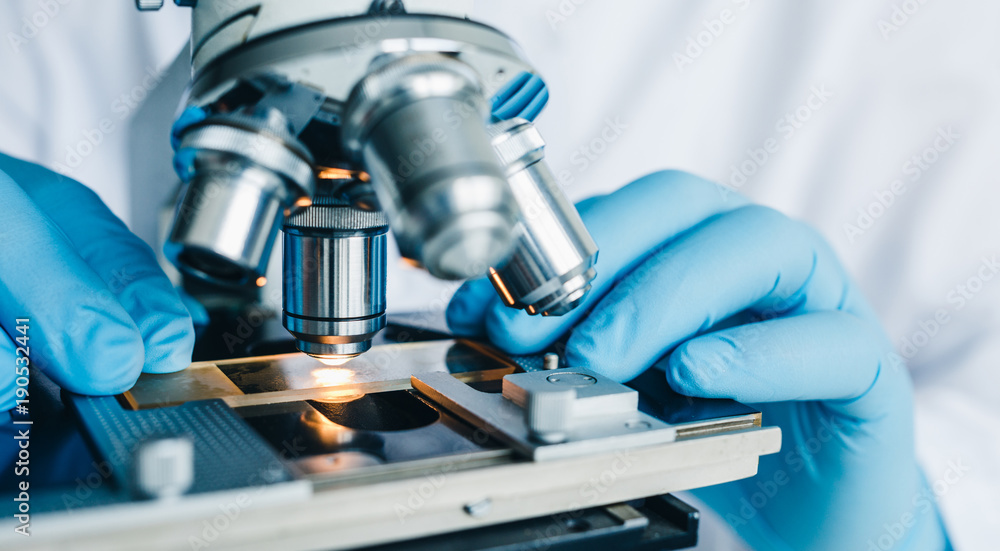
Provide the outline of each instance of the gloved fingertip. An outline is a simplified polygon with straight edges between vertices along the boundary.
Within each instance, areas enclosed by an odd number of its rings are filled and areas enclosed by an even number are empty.
[[[550,328],[545,327],[553,318],[543,318],[539,316],[529,316],[525,311],[500,306],[488,312],[486,316],[486,331],[490,341],[508,353],[521,355],[538,353],[549,346],[560,334],[553,335]]]
[[[566,343],[565,358],[566,364],[571,367],[591,369],[595,369],[593,364],[601,363],[594,361],[594,351],[593,340],[589,332],[579,329],[573,331]],[[610,376],[611,374],[597,368],[599,373]]]
[[[518,105],[508,101],[494,108],[491,115],[497,120],[501,121],[513,118],[519,113],[519,107]]]
[[[185,109],[177,119],[172,126],[171,133],[171,145],[175,151],[180,147],[181,137],[186,129],[191,125],[203,121],[207,116],[207,112],[203,108],[195,106],[190,106]]]
[[[709,336],[694,339],[680,345],[670,355],[665,372],[670,386],[678,393],[695,397],[719,397],[720,389],[726,385],[721,384],[729,371],[734,359],[732,355],[733,349],[725,342],[720,339]]]
[[[153,373],[163,373],[177,371],[190,364],[196,334],[188,307],[174,289],[167,278],[161,275],[156,275],[149,278],[132,283],[117,296],[118,300],[130,315],[137,326],[141,335],[145,350],[143,365],[143,371]]]
[[[169,241],[165,241],[162,247],[163,254],[167,261],[176,266],[178,262],[178,257],[182,251],[182,246],[176,243]]]
[[[534,97],[531,101],[522,111],[519,115],[519,117],[533,122],[547,103],[550,94],[547,89]]]
[[[146,345],[146,352],[142,372],[151,373],[170,373],[182,370],[191,364],[195,339],[195,331],[190,318],[175,318],[169,322],[160,326],[154,334],[150,336]]]
[[[152,373],[169,373],[181,370],[188,366],[191,362],[195,341],[195,329],[187,308],[178,298],[176,304],[172,301],[158,312],[152,313],[139,323],[145,348],[143,372]]]
[[[210,320],[207,309],[196,299],[181,289],[178,289],[177,292],[183,304],[190,316],[196,332],[201,328],[207,326]]]
[[[583,368],[593,371],[619,382],[626,382],[639,375],[646,366],[638,366],[625,364],[622,360],[622,355],[616,347],[604,341],[603,336],[595,338],[594,334],[581,325],[572,333],[566,344],[565,360],[568,366]]]
[[[507,120],[517,117],[533,120],[548,99],[548,92],[543,80],[536,75],[529,75],[527,79],[520,83],[521,85],[512,91],[509,95],[505,95],[502,100],[492,103],[492,114],[494,118],[501,120]],[[536,111],[533,115],[529,116],[532,110]]]
[[[509,119],[522,116],[522,113],[535,98],[539,91],[536,86],[533,86],[534,82],[530,80],[520,89],[497,109],[496,113],[504,119]]]
[[[446,307],[445,314],[446,322],[450,330],[457,336],[474,337],[485,337],[485,318],[487,310],[492,307],[495,296],[492,285],[484,279],[466,281],[454,294]]]
[[[58,376],[54,377],[60,386],[74,393],[88,395],[111,395],[123,392],[132,386],[142,370],[144,351],[143,341],[135,325],[127,326],[117,323],[113,324],[97,322],[84,338],[75,343],[74,349],[68,350],[66,356],[68,365],[58,366]]]
[[[526,103],[531,99],[543,92],[547,92],[545,83],[539,75],[531,75],[515,94],[515,95],[524,100],[519,99],[519,103]]]
[[[454,335],[460,337],[478,338],[485,337],[485,328],[483,320],[469,317],[462,311],[460,307],[456,307],[452,304],[449,304],[446,310],[446,321],[448,329]]]
[[[491,99],[491,109],[495,109],[506,101],[512,96],[530,79],[532,75],[526,71],[522,71],[500,89]]]
[[[194,165],[195,151],[190,148],[185,148],[178,151],[173,158],[173,165],[176,173],[182,182],[188,182],[191,178],[194,172]]]

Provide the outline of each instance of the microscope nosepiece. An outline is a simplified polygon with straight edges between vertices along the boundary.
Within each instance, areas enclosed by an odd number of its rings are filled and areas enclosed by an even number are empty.
[[[375,210],[369,211],[353,207],[345,199],[317,196],[312,205],[286,219],[283,228],[283,324],[294,337],[297,349],[331,365],[336,365],[369,350],[372,338],[386,325],[385,302],[387,221],[383,212]]]

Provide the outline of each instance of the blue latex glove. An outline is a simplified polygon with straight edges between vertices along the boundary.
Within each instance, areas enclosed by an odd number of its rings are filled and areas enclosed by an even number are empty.
[[[514,118],[520,118],[532,121],[536,118],[548,101],[549,95],[547,88],[541,77],[527,72],[521,72],[498,91],[491,99],[491,113],[494,121],[508,120]]]
[[[173,124],[171,130],[171,144],[175,154],[173,161],[175,171],[183,182],[188,182],[193,172],[194,150],[189,149],[180,151],[181,137],[184,131],[190,126],[204,120],[207,116],[206,111],[199,107],[187,107]]]
[[[486,279],[468,282],[456,293],[446,313],[455,334],[486,337],[512,354],[538,352],[569,331],[564,357],[569,365],[589,368],[621,381],[628,381],[655,363],[676,391],[690,396],[731,398],[760,407],[765,424],[782,427],[782,452],[761,458],[758,476],[697,491],[755,549],[882,549],[946,549],[947,537],[915,458],[911,382],[873,312],[823,239],[813,230],[716,185],[682,172],[652,173],[608,196],[584,200],[578,209],[600,248],[598,274],[586,303],[563,317],[535,317],[504,307]]]
[[[179,371],[190,363],[195,333],[187,310],[158,264],[153,251],[125,227],[91,190],[78,183],[36,165],[0,154],[0,315],[0,413],[13,407],[15,352],[16,318],[28,318],[30,361],[60,386],[75,393],[96,395],[121,393],[130,387],[142,371],[156,373]]]

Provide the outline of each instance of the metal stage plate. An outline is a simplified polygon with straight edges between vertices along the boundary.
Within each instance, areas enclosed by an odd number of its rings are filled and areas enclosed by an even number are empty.
[[[540,357],[508,357],[476,341],[439,340],[381,345],[341,366],[329,367],[301,353],[197,363],[182,372],[165,375],[143,374],[136,386],[117,398],[68,397],[95,458],[106,461],[112,484],[104,484],[84,506],[68,509],[58,500],[74,488],[48,490],[48,506],[40,496],[32,518],[33,537],[16,540],[18,549],[174,549],[202,540],[219,549],[349,549],[533,519],[744,478],[756,473],[759,456],[780,449],[780,429],[761,427],[761,413],[733,401],[686,398],[671,391],[662,373],[651,370],[628,386],[639,391],[635,416],[669,432],[669,438],[623,438],[575,447],[531,443],[524,434],[512,440],[504,423],[486,422],[490,408],[506,408],[508,417],[522,423],[517,405],[501,396],[504,375],[538,370]],[[185,435],[193,440],[195,488],[174,500],[141,500],[134,495],[129,451],[146,439]],[[248,496],[249,503],[206,541],[206,526]],[[12,544],[10,528],[0,534],[0,548]],[[587,436],[577,430],[569,443]],[[245,474],[270,473],[270,479]]]

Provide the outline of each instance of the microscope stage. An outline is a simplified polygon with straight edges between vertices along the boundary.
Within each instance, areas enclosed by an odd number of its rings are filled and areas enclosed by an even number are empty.
[[[484,344],[468,341],[440,340],[378,345],[365,354],[333,368],[301,353],[198,363],[179,373],[142,376],[131,390],[118,397],[73,397],[68,398],[96,455],[107,463],[115,484],[100,487],[100,499],[89,499],[70,510],[56,492],[34,499],[33,537],[18,548],[31,549],[72,542],[75,548],[128,549],[189,547],[221,511],[236,511],[239,517],[213,533],[212,547],[250,549],[349,549],[552,515],[735,480],[755,474],[759,456],[780,449],[780,430],[761,427],[761,413],[734,401],[690,399],[671,392],[662,373],[651,370],[625,387],[589,372],[565,368],[543,372],[541,356],[508,357]],[[194,444],[193,483],[182,496],[160,499],[140,498],[135,477],[137,450],[153,439],[187,438]],[[561,441],[541,442],[534,431],[562,413],[546,408],[540,422],[525,412],[532,400],[548,400],[548,381],[568,382],[574,390],[568,399],[557,383],[558,399],[583,406],[569,416]]]

